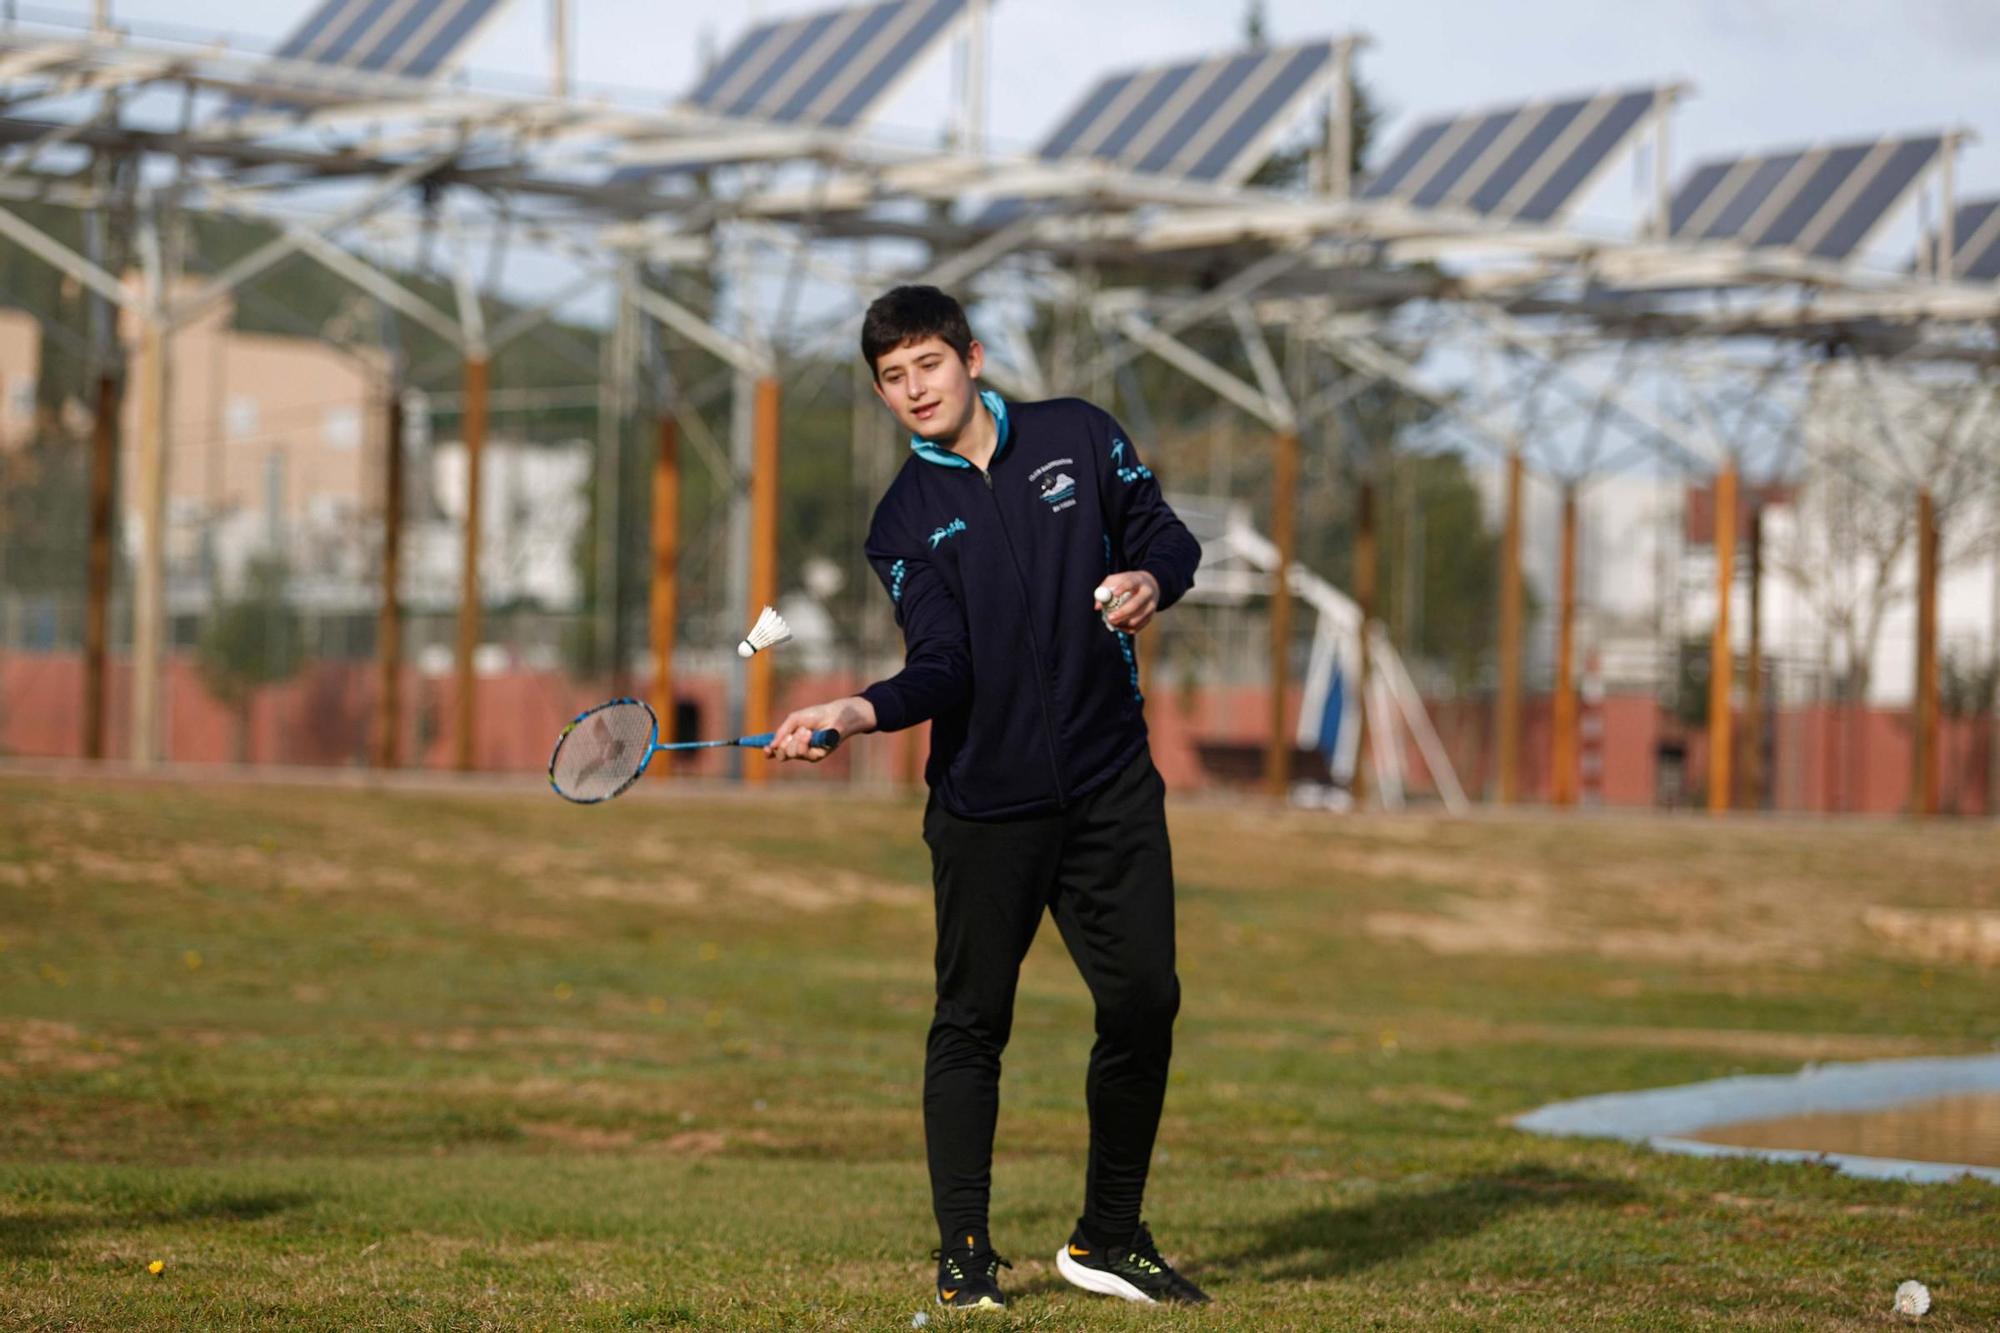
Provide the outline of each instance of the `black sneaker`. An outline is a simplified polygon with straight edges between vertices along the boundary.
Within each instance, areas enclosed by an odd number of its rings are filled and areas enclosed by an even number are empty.
[[[998,1283],[997,1272],[1002,1267],[1011,1269],[1012,1265],[974,1235],[967,1234],[963,1245],[933,1251],[932,1258],[939,1260],[937,1300],[939,1305],[959,1309],[1004,1309],[1006,1302]]]
[[[1099,1247],[1078,1228],[1056,1256],[1058,1270],[1068,1282],[1087,1291],[1114,1296],[1133,1302],[1199,1305],[1210,1303],[1209,1297],[1165,1262],[1143,1223],[1126,1246]]]

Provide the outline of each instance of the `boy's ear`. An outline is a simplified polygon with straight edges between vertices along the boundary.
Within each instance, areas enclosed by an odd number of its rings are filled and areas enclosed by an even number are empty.
[[[982,374],[984,362],[984,354],[983,345],[976,338],[969,343],[966,362],[969,377],[976,379]]]

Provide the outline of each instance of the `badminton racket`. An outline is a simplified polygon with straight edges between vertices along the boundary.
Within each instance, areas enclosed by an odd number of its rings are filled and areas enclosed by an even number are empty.
[[[773,742],[774,732],[723,740],[660,743],[658,717],[644,701],[624,697],[603,703],[578,715],[561,731],[549,761],[548,776],[554,792],[575,803],[598,803],[620,795],[643,775],[654,752],[730,747],[762,748]],[[813,732],[812,746],[830,751],[840,743],[840,732],[830,729]]]

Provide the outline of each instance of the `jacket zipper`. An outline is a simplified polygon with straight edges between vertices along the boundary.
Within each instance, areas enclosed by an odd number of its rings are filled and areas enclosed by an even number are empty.
[[[1037,694],[1043,712],[1045,733],[1058,806],[1067,804],[1057,751],[1054,740],[1053,716],[1047,692],[1046,668],[1032,624],[1032,604],[1021,568],[997,498],[990,472],[984,468],[976,468],[984,482],[993,506],[996,520],[1002,535],[1023,601],[1025,626],[1035,666]]]

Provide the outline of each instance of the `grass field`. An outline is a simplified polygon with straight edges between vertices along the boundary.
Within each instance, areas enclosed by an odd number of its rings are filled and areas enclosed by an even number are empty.
[[[540,796],[10,778],[0,779],[0,1328],[905,1328],[930,1299],[932,1244],[917,1102],[930,985],[928,868],[912,803],[645,795],[586,811]],[[2000,981],[1991,970],[1926,960],[1864,925],[1866,910],[2000,909],[2000,840],[1990,828],[1591,818],[1346,819],[1217,806],[1175,807],[1185,1005],[1148,1215],[1167,1253],[1217,1297],[1203,1312],[1138,1310],[1069,1291],[1051,1262],[1080,1205],[1088,1001],[1051,928],[1031,956],[1005,1075],[994,1224],[1017,1304],[991,1328],[1883,1328],[1899,1279],[1929,1282],[1937,1329],[2000,1324],[2000,1189],[1859,1182],[1816,1168],[1666,1157],[1614,1144],[1534,1139],[1508,1127],[1509,1116],[1556,1098],[1848,1058],[1990,1050],[2000,1036]]]

